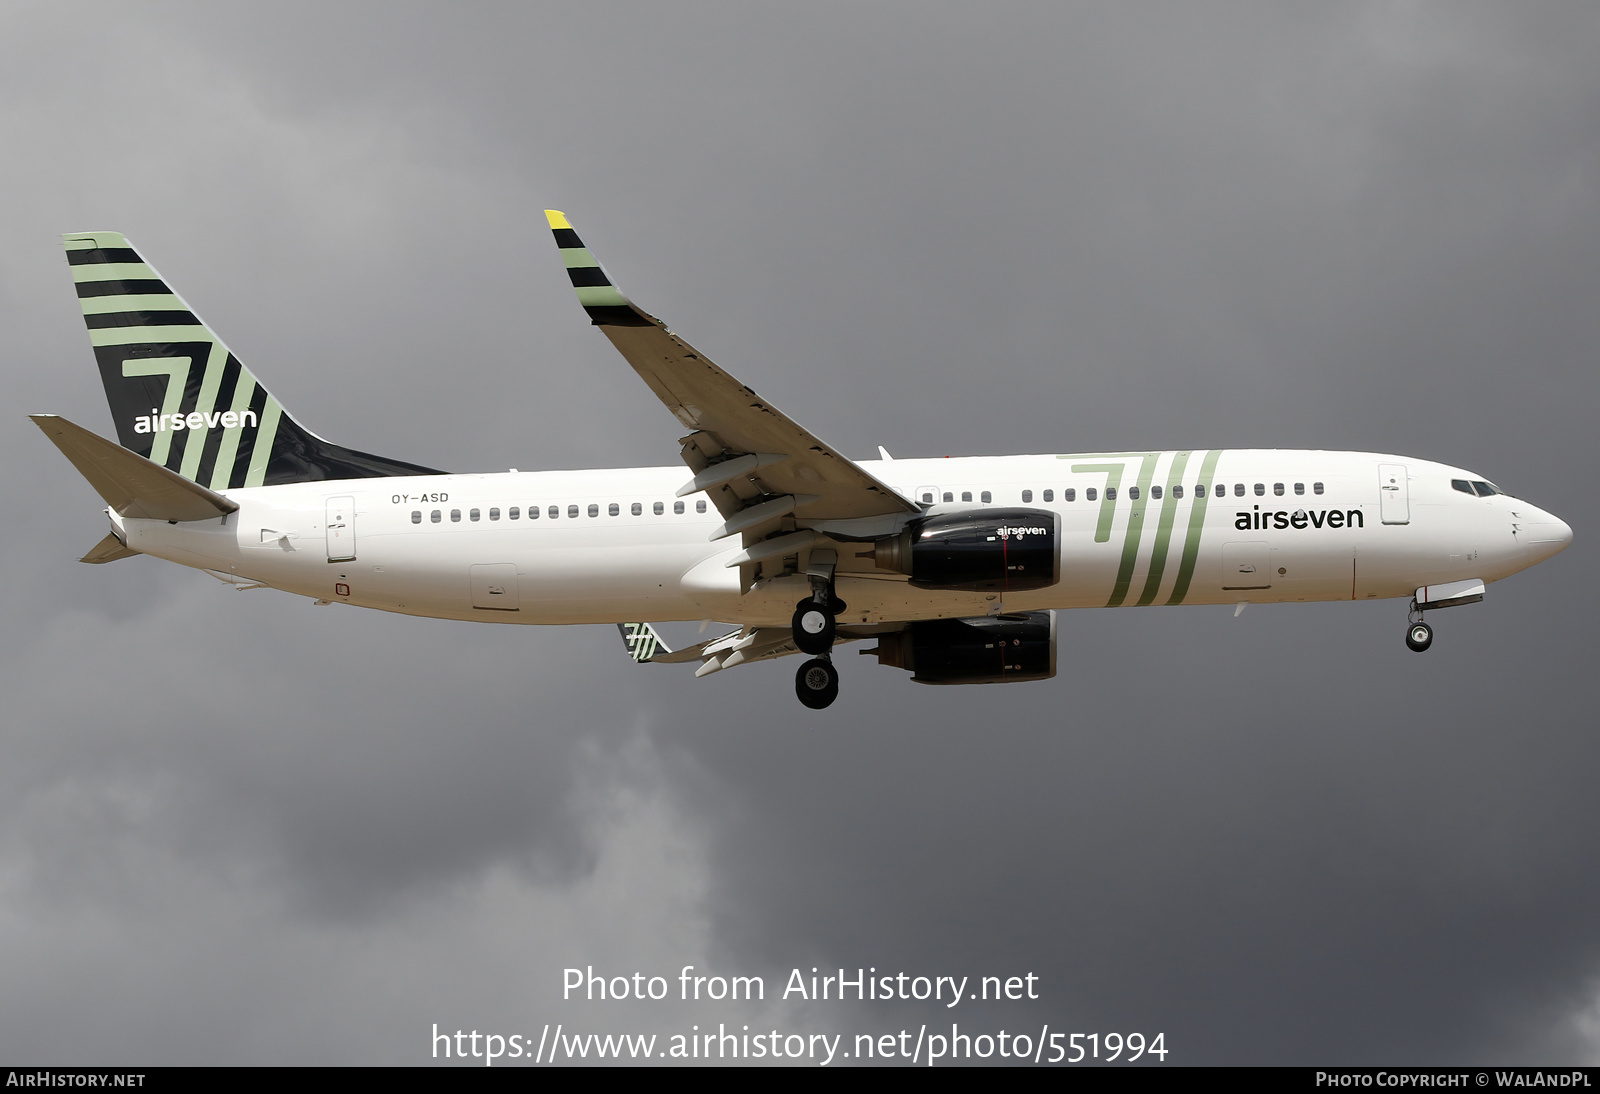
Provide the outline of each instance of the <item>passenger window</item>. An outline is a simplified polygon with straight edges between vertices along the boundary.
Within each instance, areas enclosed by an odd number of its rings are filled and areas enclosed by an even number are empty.
[[[683,514],[685,511],[685,503],[681,501],[675,501],[673,507],[674,514]]]
[[[992,496],[990,491],[983,491],[980,495],[980,502],[983,504],[990,504],[992,500]]]
[[[411,522],[414,524],[420,524],[422,520],[422,515],[421,511],[412,511],[411,516]]]
[[[1313,492],[1317,495],[1322,495],[1324,492],[1324,484],[1320,482],[1315,482],[1313,485]]]
[[[458,509],[452,509],[450,513],[450,518],[452,522],[460,522],[461,518],[461,511]]]
[[[547,514],[548,518],[553,520],[558,518],[560,514],[560,508],[554,505],[548,506]]]
[[[469,513],[469,519],[473,522],[479,521],[481,516],[481,511],[477,508],[472,508]]]
[[[597,503],[590,503],[587,507],[587,515],[591,518],[596,518],[599,514],[599,508]]]
[[[1042,500],[1047,503],[1054,501],[1054,491],[1051,489],[1047,489],[1043,491]]]
[[[1206,485],[1202,484],[1196,484],[1195,489],[1195,497],[1198,499],[1207,497]]]
[[[1234,492],[1235,496],[1240,497],[1244,496],[1246,491],[1245,483],[1236,483],[1234,486]]]
[[[695,509],[697,513],[704,514],[707,510],[707,502],[703,499],[696,501]]]
[[[1305,493],[1304,483],[1298,482],[1294,484],[1294,492],[1297,496]]]
[[[430,519],[432,523],[440,523],[441,519],[441,510],[431,510]]]
[[[567,509],[567,515],[569,519],[574,519],[578,517],[580,512],[579,506],[575,504],[570,504]]]
[[[1133,486],[1129,488],[1129,498],[1132,500],[1138,500],[1140,496],[1140,488],[1137,486]]]
[[[1093,501],[1097,500],[1098,496],[1097,488],[1091,487],[1085,489],[1085,497],[1087,501]]]
[[[970,491],[962,492],[961,499],[964,502],[972,502],[972,495]]]
[[[1273,487],[1273,492],[1275,496],[1282,496],[1285,492],[1284,484],[1280,482],[1281,483],[1275,483]]]
[[[1063,499],[1067,502],[1075,502],[1076,494],[1075,488],[1064,488],[1063,493]],[[1090,500],[1093,500],[1091,495]]]
[[[953,493],[948,491],[942,493],[942,501],[948,503],[953,501]]]
[[[1161,500],[1163,496],[1163,488],[1158,485],[1151,486],[1151,497],[1155,500]]]
[[[1021,493],[1021,500],[1025,503],[1031,503],[1033,499],[1032,490],[1023,490]]]
[[[510,507],[508,511],[508,519],[513,520],[519,519],[520,513],[519,507]],[[536,509],[530,509],[530,512],[536,515],[537,511]]]
[[[1471,496],[1476,496],[1471,483],[1466,480],[1452,480],[1451,483],[1453,489]]]
[[[652,510],[654,515],[661,515],[665,512],[664,503],[660,501],[653,502]]]
[[[633,502],[630,509],[631,515],[636,516],[642,515],[642,504],[638,502]]]
[[[494,521],[499,521],[502,512],[497,508],[491,508],[489,511],[489,520]]]
[[[1173,486],[1173,497],[1177,499],[1182,499],[1184,496],[1184,489],[1181,484]]]
[[[1254,492],[1256,496],[1265,496],[1265,485],[1262,483],[1256,483],[1254,486]]]
[[[608,505],[608,515],[614,517],[620,515],[620,508],[618,503],[613,502]]]

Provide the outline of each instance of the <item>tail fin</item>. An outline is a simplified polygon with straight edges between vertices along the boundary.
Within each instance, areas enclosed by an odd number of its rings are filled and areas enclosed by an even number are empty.
[[[439,474],[432,469],[347,449],[321,439],[295,421],[194,312],[117,232],[68,233],[63,240],[121,446],[211,490],[319,480]]]

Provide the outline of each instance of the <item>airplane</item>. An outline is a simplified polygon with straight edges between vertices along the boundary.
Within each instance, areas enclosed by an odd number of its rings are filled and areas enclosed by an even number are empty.
[[[1055,676],[1058,611],[1077,608],[1250,603],[1410,598],[1406,646],[1421,653],[1434,639],[1424,612],[1482,601],[1486,585],[1554,556],[1572,541],[1569,525],[1471,471],[1413,457],[1363,452],[1205,449],[913,459],[852,460],[785,415],[626,298],[559,210],[546,216],[581,307],[682,426],[681,466],[454,474],[346,448],[316,436],[288,412],[120,233],[87,231],[62,237],[117,433],[115,443],[54,414],[31,417],[104,499],[111,530],[81,561],[98,565],[142,553],[201,570],[238,590],[273,588],[313,599],[426,617],[508,624],[617,624],[635,662],[695,663],[698,676],[792,654],[807,654],[794,679],[797,698],[812,710],[830,706],[840,687],[832,651],[848,641],[876,641],[863,652],[925,684],[1021,683]],[[735,629],[673,651],[652,623],[709,620]]]

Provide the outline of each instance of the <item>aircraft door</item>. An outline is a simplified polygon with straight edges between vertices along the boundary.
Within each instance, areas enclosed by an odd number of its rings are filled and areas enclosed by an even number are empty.
[[[515,563],[474,565],[470,567],[470,577],[472,600],[474,608],[486,610],[519,611],[518,575]]]
[[[329,562],[354,560],[356,556],[354,525],[355,499],[349,496],[329,498],[326,502],[325,521],[327,557]]]
[[[1409,492],[1406,466],[1387,464],[1379,466],[1381,522],[1386,525],[1409,524]]]

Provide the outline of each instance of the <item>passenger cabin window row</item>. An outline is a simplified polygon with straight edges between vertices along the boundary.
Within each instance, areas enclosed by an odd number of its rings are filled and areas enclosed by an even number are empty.
[[[1231,485],[1233,497],[1244,497],[1249,493],[1259,496],[1266,496],[1268,483],[1235,483]],[[1473,493],[1473,486],[1498,493],[1489,483],[1467,484],[1464,480],[1454,480],[1455,489]],[[1210,496],[1221,498],[1228,495],[1230,483],[1214,483],[1209,486]],[[1160,485],[1150,485],[1149,500],[1164,500],[1166,488]],[[1077,501],[1077,488],[1068,487],[1061,490],[1061,500],[1070,503]],[[1083,492],[1085,501],[1100,501],[1099,487],[1087,487]],[[1140,500],[1143,488],[1135,485],[1126,488],[1126,497],[1131,500]],[[1194,484],[1193,498],[1208,497],[1208,484]],[[1290,487],[1280,482],[1271,484],[1273,496],[1284,496]],[[1047,504],[1055,501],[1055,490],[1045,489],[1040,492],[1040,499]],[[1019,498],[1025,505],[1034,502],[1034,490],[1023,489]],[[1172,499],[1185,498],[1185,486],[1178,484],[1171,487]],[[924,489],[918,499],[925,504],[933,504],[935,492]],[[1292,493],[1303,497],[1307,492],[1305,482],[1292,483]],[[1119,487],[1105,487],[1105,500],[1117,500]],[[1324,495],[1325,483],[1313,482],[1310,491],[1315,495]],[[982,504],[991,504],[993,495],[990,491],[982,491],[979,497]],[[942,500],[947,503],[955,501],[956,491],[943,491]],[[972,491],[961,491],[961,502],[972,502]]]
[[[485,515],[481,508],[472,508],[465,513],[468,522],[480,522]],[[512,506],[505,510],[506,519],[516,521],[522,518],[522,507]],[[487,521],[496,522],[502,519],[502,511],[498,506],[487,509]],[[561,518],[561,506],[551,504],[546,511],[547,518],[552,520]],[[526,511],[527,520],[541,519],[541,509],[535,505],[529,505]],[[566,518],[573,519],[580,517],[579,504],[568,504],[566,508]],[[679,500],[672,503],[672,511],[676,516],[686,513],[686,502]],[[665,502],[657,501],[652,503],[651,512],[658,517],[666,512]],[[434,509],[429,514],[429,522],[437,524],[444,520],[443,510]],[[644,514],[643,502],[632,502],[629,511],[632,516],[640,516]],[[593,518],[600,516],[599,503],[589,503],[586,508],[587,516]],[[621,514],[620,503],[612,502],[607,505],[607,515],[615,517]],[[453,523],[460,523],[464,517],[461,509],[450,509],[449,520]],[[694,503],[694,511],[699,515],[707,512],[707,502],[701,498]],[[414,509],[411,513],[411,523],[418,524],[423,523],[423,511]]]

